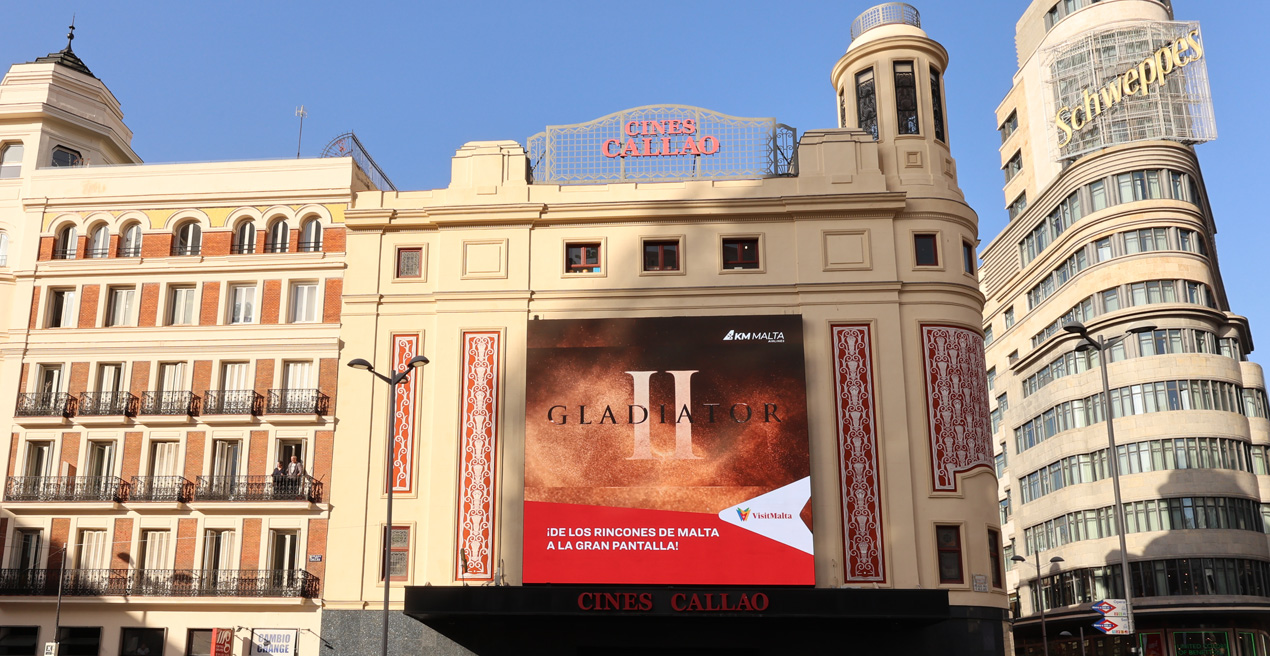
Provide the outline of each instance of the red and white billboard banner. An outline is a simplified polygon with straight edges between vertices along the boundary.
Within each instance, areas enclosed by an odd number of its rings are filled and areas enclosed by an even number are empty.
[[[456,580],[492,580],[494,576],[494,518],[499,399],[501,333],[496,331],[464,331],[462,335],[463,378],[461,385],[461,419]]]
[[[233,650],[234,630],[231,628],[218,628],[212,630],[212,645],[211,656],[233,656]]]
[[[394,493],[413,493],[414,465],[415,423],[418,375],[411,375],[402,383],[394,387],[393,442],[393,477],[392,484]],[[419,336],[415,334],[394,334],[392,338],[393,355],[392,360],[392,370],[395,374],[405,370],[409,362],[419,353]]]
[[[929,415],[931,459],[933,467],[933,486],[935,491],[957,491],[957,475],[979,467],[992,468],[992,450],[989,423],[989,408],[983,338],[977,331],[959,327],[942,325],[922,325],[922,329]]]
[[[841,483],[844,542],[845,582],[886,582],[885,570],[878,435],[875,418],[875,406],[870,325],[833,325],[831,329],[833,344],[834,377],[838,432],[838,449]]]
[[[681,317],[531,321],[528,332],[525,453],[524,583],[786,585],[814,585],[809,448],[801,316],[779,315],[736,317]]]

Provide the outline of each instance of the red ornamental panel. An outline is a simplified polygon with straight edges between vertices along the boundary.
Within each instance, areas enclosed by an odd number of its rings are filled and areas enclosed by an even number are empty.
[[[416,389],[419,372],[411,375],[394,389],[393,466],[393,492],[398,493],[413,493],[413,449],[415,441]],[[398,373],[404,370],[412,358],[418,354],[420,337],[416,334],[397,334],[392,337],[393,346],[392,371]]]
[[[495,462],[497,447],[499,363],[501,334],[497,332],[464,332],[462,336],[463,351],[462,410],[461,418],[457,563],[456,578],[460,580],[492,580],[494,576],[494,516]]]
[[[876,427],[870,327],[866,325],[833,325],[832,332],[835,373],[835,397],[838,425],[838,445],[841,480],[845,562],[844,582],[885,582],[877,431]]]
[[[992,453],[989,423],[989,407],[983,339],[977,331],[957,327],[925,324],[922,328],[930,428],[930,443],[933,468],[933,482],[935,491],[955,491],[957,487],[956,475],[978,467],[992,468]]]

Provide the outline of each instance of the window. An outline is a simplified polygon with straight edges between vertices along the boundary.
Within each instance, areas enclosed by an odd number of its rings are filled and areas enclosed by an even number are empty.
[[[937,234],[914,234],[915,262],[916,266],[938,266]]]
[[[396,255],[396,277],[401,278],[420,278],[422,272],[421,268],[422,252],[422,248],[398,248]]]
[[[0,266],[8,266],[7,261],[7,253],[9,242],[8,233],[4,231],[0,231]]]
[[[1091,203],[1091,211],[1098,211],[1104,209],[1109,205],[1108,201],[1105,182],[1100,180],[1087,185],[1090,191]]]
[[[973,246],[968,242],[963,242],[963,264],[964,272],[971,275],[975,274],[976,257]]]
[[[322,226],[320,222],[317,218],[309,218],[303,223],[301,233],[299,247],[299,252],[317,252],[322,250]]]
[[[266,253],[285,253],[288,251],[289,233],[289,226],[286,220],[278,219],[270,228],[268,236],[268,240],[265,250]]]
[[[52,149],[51,166],[56,167],[63,167],[84,166],[84,161],[80,152],[60,145]]]
[[[959,584],[964,583],[961,548],[960,530],[959,526],[936,526],[936,537],[939,573],[939,580],[941,584]]]
[[[1005,310],[1004,316],[1005,326],[1007,330],[1013,326],[1015,322],[1015,317],[1013,308],[1012,307]]]
[[[870,133],[876,141],[878,137],[877,108],[873,68],[858,73],[855,77],[857,114],[858,127]]]
[[[251,254],[255,252],[257,235],[257,231],[254,222],[248,219],[239,223],[234,232],[233,241],[231,247],[231,253],[236,254]]]
[[[133,223],[124,228],[121,234],[118,247],[118,257],[137,257],[141,255],[141,248],[142,242],[141,227],[139,223]]]
[[[1008,393],[1001,393],[996,399],[997,404],[999,409],[1003,412],[1007,411],[1009,406],[1008,401]]]
[[[291,290],[291,298],[290,319],[291,323],[316,322],[318,318],[317,308],[318,302],[318,285],[314,283],[293,283]]]
[[[999,128],[1001,136],[1002,143],[1005,143],[1013,133],[1017,130],[1018,126],[1017,112],[1013,110]]]
[[[995,385],[996,371],[995,366],[987,371],[987,388],[990,392],[993,390]]]
[[[1018,351],[1016,350],[1009,353],[1008,360],[1010,364],[1014,363],[1018,360],[1019,356]]]
[[[69,627],[63,626],[58,629],[59,656],[98,656],[101,650],[101,627]]]
[[[10,654],[37,655],[37,650],[39,626],[2,626],[0,630],[0,654]]]
[[[679,241],[645,241],[643,245],[644,254],[643,270],[647,272],[668,271],[680,271],[679,256]]]
[[[390,579],[396,581],[407,580],[409,572],[409,552],[410,532],[409,527],[395,526],[391,529],[390,556],[388,566]],[[383,572],[379,580],[383,579]]]
[[[1009,522],[1012,515],[1011,505],[1011,501],[1008,490],[1006,498],[999,500],[999,519],[1002,524]]]
[[[1110,237],[1107,237],[1094,241],[1096,255],[1096,259],[1099,263],[1110,260],[1114,257],[1113,249]]]
[[[566,244],[566,262],[565,273],[597,273],[601,271],[600,260],[601,245],[597,243],[579,243],[577,244]]]
[[[728,270],[747,269],[756,269],[760,268],[759,255],[759,244],[757,238],[736,238],[732,239],[723,239],[722,245],[723,251],[723,268]]]
[[[212,647],[213,629],[188,629],[185,656],[213,656]]]
[[[53,259],[75,259],[77,252],[77,242],[78,238],[76,226],[68,225],[62,228],[58,231],[54,242]]]
[[[197,321],[197,289],[193,286],[174,286],[169,288],[168,325],[194,325]]]
[[[233,285],[230,290],[230,309],[229,324],[246,324],[255,322],[255,285]]]
[[[78,539],[75,545],[75,569],[85,570],[106,569],[108,561],[110,549],[106,541],[106,530],[79,530]]]
[[[233,530],[223,529],[206,529],[204,533],[204,543],[202,568],[206,572],[212,572],[217,574],[233,570],[233,559],[235,543]]]
[[[0,179],[10,179],[20,177],[21,171],[21,165],[24,152],[24,146],[20,143],[11,143],[0,148]]]
[[[944,110],[940,78],[940,72],[932,66],[930,69],[930,76],[932,95],[933,114],[935,137],[938,141],[947,142],[944,123]]]
[[[1026,194],[1024,193],[1019,196],[1007,207],[1008,215],[1011,220],[1022,214],[1027,209],[1027,203]]]
[[[42,533],[40,529],[24,529],[16,531],[15,538],[17,545],[15,552],[17,560],[10,565],[11,568],[32,570],[40,568]],[[0,641],[0,645],[7,644]]]
[[[1021,172],[1022,166],[1022,158],[1021,151],[1016,151],[1014,155],[1007,162],[1003,169],[1005,181],[1007,184],[1017,175]]]
[[[993,327],[990,325],[984,328],[984,340],[985,346],[990,345],[994,340]]]
[[[1044,19],[1046,31],[1052,29],[1059,19],[1059,5],[1057,3],[1046,12]]]
[[[187,221],[177,227],[172,249],[172,255],[199,255],[201,251],[201,226],[195,221]]]
[[[110,248],[109,249],[110,235],[107,225],[100,225],[92,230],[85,254],[87,258],[105,258],[109,256]]]
[[[895,62],[894,67],[895,97],[898,127],[898,134],[920,134],[918,115],[918,103],[915,74],[913,62]]]
[[[989,553],[992,572],[991,575],[992,587],[997,588],[1003,588],[1004,571],[1002,553],[1002,548],[999,531],[988,529]]]
[[[109,291],[109,304],[106,312],[105,325],[109,327],[131,325],[135,291],[135,287],[111,287]]]
[[[310,361],[293,361],[284,363],[283,378],[282,383],[285,390],[308,390],[314,387],[312,378],[313,368],[313,363]]]
[[[157,656],[163,653],[165,629],[160,628],[121,628],[121,637],[120,656]]]
[[[47,328],[65,328],[74,327],[74,313],[75,293],[74,289],[55,289],[50,292],[48,307],[48,313]]]

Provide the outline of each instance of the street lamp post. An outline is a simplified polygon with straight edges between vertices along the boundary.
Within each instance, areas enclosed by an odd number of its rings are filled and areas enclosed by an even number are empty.
[[[1045,609],[1045,604],[1041,587],[1041,580],[1042,572],[1040,568],[1039,553],[1039,549],[1034,549],[1034,554],[1036,561],[1035,566],[1037,574],[1036,585],[1036,591],[1037,605],[1040,610],[1041,625],[1043,641],[1043,651],[1045,656],[1049,656]],[[1011,558],[1012,561],[1023,563],[1027,562],[1025,557],[1016,555]],[[1055,556],[1048,561],[1052,564],[1064,562],[1063,558]]]
[[[1063,328],[1066,332],[1079,335],[1084,342],[1076,349],[1086,351],[1093,350],[1098,352],[1101,374],[1104,418],[1109,446],[1108,457],[1114,495],[1114,515],[1116,519],[1119,544],[1123,591],[1130,630],[1136,632],[1133,612],[1131,584],[1125,532],[1126,523],[1122,499],[1118,461],[1110,401],[1110,389],[1108,373],[1109,363],[1108,350],[1130,334],[1150,333],[1156,329],[1155,325],[1143,325],[1132,328],[1124,335],[1106,339],[1099,335],[1096,340],[1090,336],[1088,329],[1079,321],[1071,321],[1063,324]]]
[[[375,371],[371,364],[363,359],[355,359],[347,363],[349,367],[370,372],[379,379],[389,384],[387,421],[386,460],[386,521],[383,537],[383,565],[384,593],[381,656],[388,656],[390,585],[390,568],[393,501],[393,453],[395,402],[398,385],[406,381],[413,371],[429,363],[426,357],[419,355],[411,359],[403,370],[388,376]]]

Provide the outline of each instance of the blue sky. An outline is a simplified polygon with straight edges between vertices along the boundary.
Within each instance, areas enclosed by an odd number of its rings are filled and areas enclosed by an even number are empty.
[[[829,71],[848,45],[850,21],[874,2],[847,0],[832,2],[666,1],[614,2],[289,2],[119,3],[46,1],[5,4],[6,36],[0,43],[0,63],[23,62],[63,47],[69,18],[77,13],[76,51],[121,101],[136,151],[148,162],[275,158],[295,156],[299,105],[307,106],[302,154],[315,157],[328,140],[352,128],[400,189],[445,187],[453,151],[469,140],[525,139],[548,125],[586,121],[620,109],[654,103],[690,104],[740,116],[771,116],[802,131],[836,125]],[[1264,26],[1270,23],[1270,2],[1174,0],[1177,19],[1201,21],[1220,138],[1198,148],[1219,231],[1217,245],[1232,311],[1250,317],[1258,346],[1270,353],[1270,310],[1259,262],[1270,244],[1258,180],[1246,172],[1264,164],[1266,129],[1258,118],[1270,104],[1270,87],[1262,81]],[[946,76],[950,140],[968,203],[980,214],[980,236],[986,244],[1006,225],[994,109],[1009,88],[1016,65],[1012,32],[1025,0],[917,1],[925,30],[949,50],[951,61]]]

